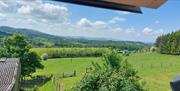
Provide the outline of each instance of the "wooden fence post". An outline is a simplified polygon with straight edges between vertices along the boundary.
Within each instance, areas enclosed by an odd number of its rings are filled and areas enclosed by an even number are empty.
[[[60,91],[64,91],[64,86],[61,82],[60,89]]]
[[[76,76],[76,70],[74,70],[74,76]]]
[[[58,81],[55,85],[56,85],[55,88],[56,86],[56,91],[58,91]]]
[[[65,77],[64,73],[63,71],[62,75],[63,79]]]
[[[61,91],[61,83],[58,84],[59,91]]]

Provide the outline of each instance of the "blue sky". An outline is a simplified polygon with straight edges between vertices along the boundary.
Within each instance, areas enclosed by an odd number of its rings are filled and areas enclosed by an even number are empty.
[[[0,0],[0,26],[10,26],[20,28],[28,28],[37,30],[46,33],[62,36],[72,36],[93,37],[110,39],[119,40],[140,41],[147,42],[154,42],[157,36],[178,30],[180,29],[180,0],[170,0],[163,5],[157,9],[152,9],[142,8],[143,14],[138,14],[126,12],[111,10],[104,9],[91,7],[77,5],[64,3],[61,3],[48,0]]]

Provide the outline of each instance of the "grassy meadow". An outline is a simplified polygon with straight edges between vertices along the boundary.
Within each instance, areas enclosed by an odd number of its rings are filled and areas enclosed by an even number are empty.
[[[138,72],[139,76],[146,82],[146,87],[147,87],[149,91],[171,91],[171,89],[169,83],[173,78],[176,74],[180,73],[180,56],[168,55],[164,55],[156,53],[136,53],[138,54],[133,54],[126,58],[128,59],[128,60]]]
[[[84,58],[72,58],[72,62],[71,63],[71,58],[64,58],[50,59],[46,61],[43,61],[42,64],[46,67],[42,70],[38,70],[34,75],[50,75],[52,74],[57,76],[59,74],[60,76],[62,72],[66,73],[70,73],[74,71],[75,70],[77,71],[77,75],[76,77],[60,78],[58,79],[60,83],[62,83],[63,84],[65,89],[67,90],[65,91],[71,91],[71,89],[78,80],[80,80],[80,79],[84,74],[86,70],[86,68],[91,66],[92,61],[95,62],[101,63],[103,61],[99,61],[101,60],[101,58],[97,58],[93,57],[89,58],[90,57],[86,57]],[[40,86],[40,91],[54,91],[55,86],[53,86],[52,82],[48,82],[48,83],[41,87]]]
[[[131,65],[138,71],[138,75],[142,78],[142,81],[145,81],[146,85],[145,85],[148,90],[149,91],[171,91],[169,84],[169,83],[173,78],[176,74],[180,73],[180,56],[166,55],[164,55],[156,53],[152,53],[146,52],[148,53],[133,53],[126,57],[124,55],[123,58],[128,60]],[[77,74],[75,77],[60,78],[60,77],[56,80],[63,84],[65,90],[67,91],[71,91],[71,89],[83,76],[87,68],[91,66],[92,61],[95,62],[102,63],[102,61],[101,57],[79,57],[77,58],[59,58],[49,59],[46,61],[42,61],[42,64],[46,67],[42,70],[38,70],[35,74],[32,75],[50,75],[52,74],[57,76],[63,72],[66,73],[70,73],[76,70]],[[54,86],[52,81],[48,81],[47,83],[40,87],[39,88],[40,91],[55,91],[55,86]],[[38,52],[40,50],[39,48]],[[40,51],[41,53],[43,52],[41,51]]]

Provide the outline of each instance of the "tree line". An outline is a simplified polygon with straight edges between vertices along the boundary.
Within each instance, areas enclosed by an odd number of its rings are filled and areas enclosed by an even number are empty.
[[[32,51],[36,52],[43,60],[47,60],[49,58],[64,58],[79,57],[99,57],[106,53],[110,51],[110,49],[106,48],[33,48]]]
[[[130,50],[139,50],[143,49],[143,48],[148,46],[149,45],[141,42],[125,41],[120,41],[104,40],[96,40],[80,39],[69,39],[65,40],[53,39],[49,39],[37,37],[36,37],[29,39],[30,43],[34,46],[32,47],[41,48],[49,48],[54,47],[59,48],[57,47],[66,48],[71,48],[69,47],[78,48],[94,47],[103,48],[101,47],[105,48],[109,48],[120,49],[125,50],[123,49]]]
[[[169,54],[176,55],[180,55],[180,30],[175,32],[170,33],[160,36],[156,39],[156,43],[155,44],[158,49],[159,50],[156,50],[162,54]]]

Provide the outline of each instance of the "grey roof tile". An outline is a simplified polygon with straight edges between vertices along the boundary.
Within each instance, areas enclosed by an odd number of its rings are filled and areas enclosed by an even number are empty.
[[[4,61],[0,61],[0,91],[11,91],[15,84],[17,72],[18,72],[17,70],[20,65],[20,62],[18,58],[8,58]]]

